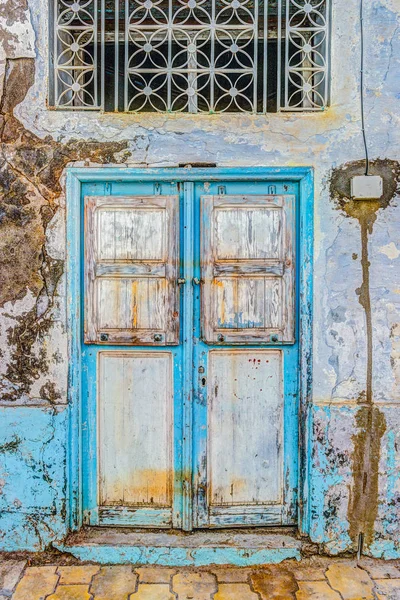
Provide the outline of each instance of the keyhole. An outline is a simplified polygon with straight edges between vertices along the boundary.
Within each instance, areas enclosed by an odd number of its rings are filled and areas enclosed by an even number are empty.
[[[204,376],[201,380],[201,383],[203,387],[206,385],[206,379]]]

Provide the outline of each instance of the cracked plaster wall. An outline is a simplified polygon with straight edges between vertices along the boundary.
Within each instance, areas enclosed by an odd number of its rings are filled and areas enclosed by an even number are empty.
[[[8,0],[0,10],[0,91],[4,77],[11,77],[15,59],[34,59],[35,72],[25,98],[18,99],[3,140],[3,154],[10,172],[26,185],[24,206],[17,206],[20,222],[13,221],[15,197],[6,193],[6,209],[0,213],[3,236],[10,232],[7,248],[13,247],[13,239],[33,250],[32,260],[25,259],[29,276],[22,276],[13,257],[3,267],[2,276],[8,285],[1,307],[1,355],[3,430],[0,456],[6,458],[0,467],[0,497],[3,505],[2,546],[7,549],[27,547],[36,550],[64,534],[65,473],[66,467],[67,336],[65,325],[65,277],[62,269],[65,253],[65,223],[62,170],[68,164],[119,164],[123,166],[174,166],[182,162],[215,162],[220,166],[313,166],[315,175],[313,419],[314,423],[310,485],[311,538],[332,554],[356,548],[357,521],[373,521],[365,552],[388,557],[400,556],[400,481],[399,477],[400,365],[400,211],[395,197],[385,209],[377,209],[374,223],[367,233],[368,268],[372,327],[372,401],[383,421],[376,460],[377,470],[376,508],[368,517],[353,508],[357,488],[354,457],[365,450],[364,430],[369,427],[360,418],[365,402],[368,356],[365,309],[357,292],[363,283],[361,223],[334,201],[329,190],[333,170],[364,157],[360,130],[358,1],[334,0],[332,32],[332,106],[324,113],[255,116],[121,115],[48,111],[46,107],[48,44],[47,2],[43,0]],[[372,0],[365,5],[366,58],[365,63],[367,135],[371,158],[398,160],[400,147],[399,107],[400,7],[399,0]],[[40,148],[44,160],[29,174],[26,147]],[[17,351],[20,345],[29,358],[28,379]],[[91,154],[76,145],[89,140],[96,146]],[[28,486],[20,494],[18,481],[26,479]],[[47,326],[40,327],[42,314]]]

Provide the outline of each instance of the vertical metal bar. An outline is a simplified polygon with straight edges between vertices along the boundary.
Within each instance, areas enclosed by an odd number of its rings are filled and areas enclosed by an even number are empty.
[[[326,14],[325,12],[326,26],[325,55],[324,57],[325,61],[325,75],[324,98],[324,107],[327,106],[329,100],[331,63],[330,43],[331,25],[331,5],[330,0],[326,0]]]
[[[289,70],[289,49],[290,19],[290,0],[286,0],[285,35],[285,67],[284,100],[284,107],[287,108],[288,106],[288,92]]]
[[[281,106],[281,65],[282,59],[281,52],[282,30],[282,0],[278,0],[278,6],[277,4],[278,9],[277,36],[277,112],[280,112]]]
[[[258,83],[257,73],[258,65],[258,13],[259,9],[258,0],[255,0],[254,5],[254,65],[253,69],[254,73],[254,78],[253,101],[253,113],[257,113],[257,107],[258,95],[257,91]]]
[[[193,504],[192,485],[192,448],[193,392],[193,287],[192,282],[194,273],[193,269],[194,263],[194,182],[186,182],[184,186],[184,226],[183,240],[184,256],[182,276],[186,279],[186,283],[183,287],[183,360],[184,378],[183,385],[184,389],[183,404],[183,428],[182,457],[183,463],[182,467],[183,477],[182,520],[182,529],[189,532],[193,527],[193,513],[192,508]]]
[[[188,52],[188,87],[193,89],[197,92],[197,69],[196,71],[197,63],[197,48],[192,52]],[[197,93],[188,97],[188,112],[194,114],[198,112],[198,98]],[[195,40],[189,42],[194,45],[196,44]]]
[[[86,105],[83,98],[83,97],[76,96],[74,102],[74,107],[80,108],[81,107]],[[81,49],[77,51],[75,56],[78,58],[78,64],[83,64],[84,62],[84,54],[82,49]],[[77,69],[74,73],[74,80],[80,79],[79,78],[80,74],[83,72]],[[93,75],[95,74],[95,70],[93,68]]]
[[[94,82],[94,99],[96,107],[99,105],[98,98],[98,87],[97,82],[98,60],[98,11],[97,0],[93,0],[93,12],[94,10],[93,19],[93,38],[94,48],[93,52]]]
[[[115,37],[114,42],[115,54],[114,67],[115,71],[114,84],[114,109],[116,113],[119,108],[119,60],[119,0],[115,0],[115,30],[114,35]]]
[[[172,76],[171,72],[172,66],[172,37],[173,15],[173,9],[172,0],[169,0],[168,17],[168,46],[167,71],[167,110],[171,110],[172,106],[171,89],[171,82]]]
[[[214,80],[215,76],[214,72],[215,68],[215,4],[216,0],[211,0],[212,8],[211,23],[210,40],[211,44],[210,57],[210,111],[214,111]]]
[[[267,113],[268,91],[268,20],[269,0],[264,0],[264,16],[263,47],[263,113]]]
[[[101,0],[101,76],[100,74],[101,82],[101,96],[100,100],[101,104],[101,110],[102,108],[104,111],[105,105],[104,93],[105,87],[105,28],[105,0]]]
[[[129,55],[129,0],[125,0],[125,28],[124,37],[125,41],[124,45],[125,49],[124,66],[124,75],[123,79],[124,83],[124,111],[127,112],[128,110],[128,97],[129,75],[128,71]]]
[[[58,94],[58,0],[54,0],[53,30],[53,34],[54,38],[53,43],[53,50],[54,54],[53,63],[54,73],[53,77],[54,81],[54,105],[58,106],[59,95]]]
[[[313,75],[313,69],[312,64],[310,58],[310,53],[302,52],[302,61],[303,69],[302,74],[304,82],[308,83],[310,79],[312,81],[312,85],[314,84],[315,78],[314,80],[315,75]],[[312,102],[309,97],[307,97],[305,92],[303,92],[303,97],[302,108],[308,109],[312,107]],[[308,32],[304,32],[304,36],[306,37],[307,44],[310,40],[311,34]]]

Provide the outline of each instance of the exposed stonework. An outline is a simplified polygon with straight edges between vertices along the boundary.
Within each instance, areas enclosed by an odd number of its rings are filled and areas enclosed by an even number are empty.
[[[2,400],[14,400],[29,394],[33,381],[48,373],[47,356],[44,341],[52,326],[58,286],[63,273],[63,261],[51,258],[46,249],[46,228],[59,208],[58,199],[61,192],[60,177],[68,162],[86,160],[90,162],[118,162],[114,155],[128,147],[125,142],[99,143],[91,140],[83,142],[72,140],[65,144],[58,143],[48,137],[43,140],[26,130],[13,114],[15,106],[23,100],[34,79],[34,59],[8,60],[0,109],[1,115],[0,200],[0,307],[23,298],[29,291],[35,299],[33,307],[15,319],[15,325],[8,328],[7,341],[12,349],[4,376]],[[40,387],[40,397],[51,403],[59,401],[61,397],[55,382],[48,381]]]

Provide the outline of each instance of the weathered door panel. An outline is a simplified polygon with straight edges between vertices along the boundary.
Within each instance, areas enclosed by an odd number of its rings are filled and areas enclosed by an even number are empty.
[[[179,301],[176,283],[179,257],[179,196],[152,196],[134,197],[90,196],[85,197],[85,281],[86,285],[85,320],[85,342],[100,344],[107,343],[137,345],[160,345],[177,344],[179,340]]]
[[[111,352],[99,352],[98,377],[99,383],[98,400],[99,480],[99,498],[100,510],[103,516],[108,515],[120,507],[130,507],[172,508],[173,468],[173,379],[172,355],[168,352]]]
[[[211,350],[208,360],[208,457],[209,503],[210,508],[239,505],[257,506],[282,502],[282,470],[283,402],[282,353],[278,350]]]
[[[298,347],[295,309],[296,203],[298,190],[295,184],[276,182],[273,193],[266,194],[266,183],[231,181],[222,186],[216,181],[179,184],[147,182],[138,183],[88,184],[84,186],[82,202],[86,206],[83,232],[83,293],[82,306],[86,324],[82,333],[82,433],[84,441],[83,500],[85,523],[92,525],[128,525],[142,527],[225,527],[292,524],[296,521]]]
[[[230,182],[223,186],[198,184],[196,189],[200,213],[196,234],[200,251],[200,262],[197,272],[201,284],[195,292],[195,313],[199,319],[195,325],[194,362],[196,370],[194,398],[195,496],[195,527],[227,527],[294,524],[296,519],[298,348],[295,311],[296,235],[296,188],[279,183],[275,186],[276,193],[267,195],[263,184]]]
[[[202,223],[201,246],[202,267],[203,337],[209,343],[241,344],[246,343],[270,342],[273,335],[274,342],[294,343],[294,257],[293,246],[295,239],[294,196],[265,196],[250,194],[244,195],[201,196]]]
[[[83,487],[84,522],[90,525],[107,525],[168,528],[182,526],[182,344],[180,340],[180,300],[177,282],[180,257],[179,238],[181,197],[173,184],[156,185],[151,181],[127,186],[100,183],[84,185],[82,203],[83,268],[82,295],[82,311],[85,316],[82,344],[83,377],[82,386],[82,433],[84,442]]]

